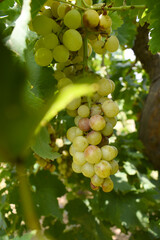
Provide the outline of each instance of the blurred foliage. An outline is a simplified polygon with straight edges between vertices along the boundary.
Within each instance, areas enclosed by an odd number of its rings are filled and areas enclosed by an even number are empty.
[[[41,223],[46,239],[68,240],[88,240],[110,240],[114,234],[110,228],[115,226],[125,233],[130,233],[130,240],[138,240],[143,238],[147,240],[160,239],[160,185],[158,172],[153,170],[152,166],[143,153],[143,146],[138,137],[139,122],[141,113],[149,88],[149,80],[140,63],[135,60],[131,61],[124,56],[124,49],[133,46],[136,33],[136,26],[138,17],[142,25],[144,19],[150,23],[151,34],[150,47],[153,53],[159,51],[158,39],[160,34],[158,28],[159,24],[159,1],[139,0],[127,0],[126,4],[146,4],[149,12],[145,13],[141,10],[135,10],[128,12],[114,12],[109,14],[114,20],[113,30],[120,40],[121,48],[117,53],[106,55],[102,58],[98,55],[92,54],[89,60],[89,65],[92,71],[104,76],[108,75],[115,82],[116,88],[112,98],[119,103],[121,111],[119,115],[118,124],[110,141],[118,148],[119,154],[117,158],[121,170],[112,178],[114,182],[114,190],[107,194],[101,191],[97,192],[90,190],[89,180],[80,175],[73,173],[67,178],[58,167],[58,161],[59,153],[51,149],[51,140],[46,128],[39,129],[40,123],[48,112],[51,117],[56,116],[50,122],[56,131],[56,138],[64,143],[58,148],[61,154],[69,149],[69,143],[66,139],[66,130],[73,125],[73,118],[68,116],[65,110],[61,110],[66,106],[65,100],[81,95],[80,91],[87,92],[94,92],[89,88],[90,76],[86,77],[85,84],[75,85],[73,89],[66,90],[65,94],[58,95],[52,68],[41,68],[35,64],[33,56],[33,46],[36,36],[29,31],[26,32],[27,48],[23,48],[24,62],[14,53],[9,50],[5,45],[11,34],[22,8],[22,0],[13,1],[5,0],[0,2],[0,49],[2,61],[0,67],[1,72],[0,89],[0,158],[1,162],[0,169],[0,240],[27,240],[34,239],[35,232],[26,233],[27,228],[19,192],[19,179],[16,172],[16,165],[19,156],[23,158],[30,184],[30,188],[37,215]],[[57,167],[55,172],[51,173],[37,164],[32,150],[45,159],[52,159]],[[31,17],[35,16],[45,1],[32,1],[31,8]],[[107,1],[107,4],[113,3],[113,7],[123,5],[123,0]],[[65,199],[66,203],[61,205],[60,199]],[[68,160],[65,167],[71,168]]]

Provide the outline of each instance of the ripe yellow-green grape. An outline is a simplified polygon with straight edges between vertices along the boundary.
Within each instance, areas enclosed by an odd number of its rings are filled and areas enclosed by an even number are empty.
[[[109,164],[110,163],[104,160],[101,160],[100,162],[94,165],[94,169],[96,174],[101,178],[105,178],[109,176],[111,173],[111,165]]]
[[[111,27],[112,23],[112,22],[111,18],[107,15],[105,15],[101,14],[99,18],[99,29],[103,31],[104,31],[109,28]]]
[[[53,51],[53,59],[54,57],[55,61],[60,62],[62,62],[62,63],[67,61],[69,57],[69,53],[68,49],[64,46],[63,45],[59,45],[55,47]]]
[[[105,49],[110,52],[114,52],[118,50],[119,46],[119,41],[117,37],[112,35],[112,36],[108,38],[105,44]]]
[[[95,174],[91,179],[91,183],[95,186],[101,186],[104,180],[104,178],[100,178],[99,176]]]
[[[72,7],[67,4],[62,3],[62,4],[59,5],[57,9],[57,13],[59,17],[60,18],[64,18],[68,11],[70,11],[71,8]]]
[[[118,150],[115,148],[117,147],[106,145],[102,147],[101,148],[102,154],[102,158],[107,161],[110,161],[116,157],[118,153]]]
[[[63,35],[63,43],[68,50],[73,51],[77,51],[81,48],[82,44],[82,39],[81,35],[77,30],[73,29],[70,29],[66,31]]]
[[[85,27],[92,28],[96,28],[94,27],[98,26],[99,21],[99,17],[98,13],[94,10],[88,9],[90,10],[86,10],[83,16],[83,22]]]
[[[117,162],[118,161],[113,160],[111,162],[110,160],[111,170],[111,175],[115,175],[113,174],[117,173],[118,169],[119,171],[119,166]]]
[[[91,178],[95,173],[93,164],[87,162],[87,163],[84,164],[81,168],[82,174],[87,177]]]
[[[106,178],[102,184],[102,189],[104,192],[108,192],[112,191],[114,186],[113,182],[110,178],[109,176],[108,178]]]
[[[40,35],[44,36],[52,32],[53,26],[53,19],[47,17],[43,15],[39,15],[35,17],[32,22],[33,28],[36,33]]]
[[[81,152],[82,152],[87,148],[88,144],[88,143],[87,139],[83,136],[79,136],[75,137],[73,141],[73,145],[76,151]]]
[[[73,9],[69,11],[68,11],[64,18],[64,23],[68,28],[72,29],[76,29],[80,27],[81,25],[81,15],[78,10],[74,9]]]
[[[40,48],[36,51],[35,56],[35,61],[38,65],[43,66],[47,66],[52,62],[53,58],[52,53],[49,49],[45,48]]]
[[[72,127],[67,130],[67,134],[66,135],[68,140],[72,142],[73,142],[74,138],[78,136],[82,136],[83,134],[83,132],[77,127],[74,126]]]

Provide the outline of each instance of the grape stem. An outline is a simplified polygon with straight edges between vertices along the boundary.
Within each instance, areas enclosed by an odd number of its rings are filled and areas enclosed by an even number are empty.
[[[72,7],[78,8],[84,11],[87,9],[85,8],[80,6],[69,2],[67,2],[64,0],[58,0],[59,2],[66,3],[69,5],[74,6]]]
[[[140,9],[144,9],[147,7],[144,5],[131,5],[125,6],[126,5],[118,7],[114,7],[110,6],[112,7],[104,6],[105,7],[101,6],[96,7],[98,6],[93,7],[95,6],[90,7],[94,10],[102,10],[102,9],[110,11],[120,11],[129,10]]]

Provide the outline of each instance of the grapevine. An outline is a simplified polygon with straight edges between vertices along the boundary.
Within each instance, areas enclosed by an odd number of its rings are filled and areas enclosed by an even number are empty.
[[[88,67],[87,60],[93,51],[98,54],[104,54],[108,52],[113,52],[117,51],[119,44],[118,38],[114,35],[111,35],[112,31],[112,20],[103,4],[97,5],[92,5],[92,1],[83,1],[74,5],[69,2],[48,0],[41,9],[38,15],[34,18],[30,24],[30,29],[37,33],[38,38],[34,46],[35,55],[35,62],[42,67],[54,67],[54,77],[57,81],[57,89],[59,90],[69,85],[74,83],[74,75],[84,76],[86,73],[93,75]],[[118,163],[115,159],[118,153],[117,148],[109,144],[109,139],[113,132],[113,128],[116,124],[119,110],[117,103],[110,98],[115,88],[114,82],[108,78],[101,77],[94,74],[97,80],[98,89],[89,99],[85,96],[81,97],[75,99],[67,105],[66,110],[69,116],[74,117],[75,126],[68,129],[66,135],[71,144],[69,150],[69,152],[72,157],[72,168],[74,172],[81,173],[86,177],[91,178],[90,185],[93,190],[97,190],[101,187],[104,192],[110,192],[113,188],[113,182],[110,177],[117,172],[119,168]],[[36,155],[37,161],[40,165],[51,172],[55,170],[55,166],[48,160],[41,159]],[[58,168],[61,173],[65,175],[65,168],[64,157],[62,153],[62,157],[57,159]]]

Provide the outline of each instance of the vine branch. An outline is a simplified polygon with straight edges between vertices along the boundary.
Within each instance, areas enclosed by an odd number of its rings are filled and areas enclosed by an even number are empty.
[[[129,10],[140,9],[144,9],[147,7],[144,5],[127,5],[129,6],[122,5],[124,6],[116,7],[109,7],[107,6],[103,7],[104,10],[111,11],[122,11]],[[93,7],[95,6],[90,7],[94,10],[101,10],[102,9],[102,6],[97,6]]]

